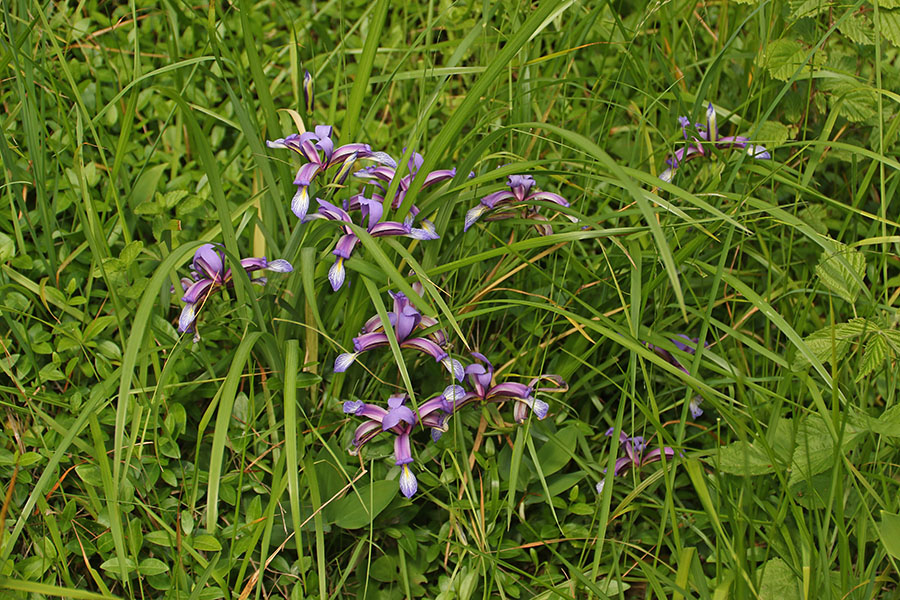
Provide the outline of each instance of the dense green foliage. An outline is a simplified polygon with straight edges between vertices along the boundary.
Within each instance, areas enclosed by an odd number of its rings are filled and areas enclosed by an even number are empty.
[[[898,359],[900,355],[900,225],[897,218],[900,1],[721,2],[373,2],[79,3],[9,0],[2,5],[2,207],[0,214],[0,484],[0,597],[288,598],[896,598],[900,555]],[[440,392],[452,379],[435,361],[397,348],[368,352],[343,374],[332,368],[369,316],[390,310],[388,291],[426,288],[416,305],[440,322],[459,361],[475,350],[491,357],[499,380],[523,381],[552,372],[569,382],[566,393],[538,394],[551,407],[547,418],[514,423],[510,404],[473,405],[453,416],[441,441],[413,438],[418,493],[409,499],[399,494],[390,438],[347,452],[359,419],[341,412],[346,400],[380,403],[403,389],[421,398]],[[405,163],[413,149],[425,155],[424,170],[457,168],[454,179],[422,190],[415,183],[394,218],[416,204],[437,226],[439,240],[362,237],[343,288],[333,293],[327,277],[338,229],[329,221],[300,222],[289,209],[299,157],[264,142],[329,123],[340,143],[365,142]],[[198,337],[177,332],[181,280],[201,242],[223,243],[230,262],[249,255],[288,259],[295,269],[252,287],[243,272],[199,310]],[[540,212],[478,223],[463,233],[464,214],[514,174],[532,174],[539,188],[565,196],[571,209],[539,201]],[[773,153],[769,161],[700,141],[706,155],[680,164],[670,184],[659,179],[667,158],[686,144],[678,116],[703,124],[709,101],[715,106],[720,136],[747,136]],[[645,437],[648,451],[670,446],[673,454],[599,483],[625,451],[606,431]],[[308,112],[302,94],[304,71],[313,75],[316,105]],[[692,356],[675,347],[679,333],[705,341]],[[542,234],[537,216],[551,220],[554,234]],[[319,186],[318,195],[348,193],[337,186]],[[694,419],[689,404],[699,398],[704,414]]]

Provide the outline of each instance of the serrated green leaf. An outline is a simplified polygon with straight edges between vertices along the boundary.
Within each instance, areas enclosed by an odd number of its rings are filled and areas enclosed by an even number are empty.
[[[832,254],[823,254],[815,270],[817,275],[825,286],[848,302],[854,302],[860,290],[865,272],[865,258],[859,251],[839,244],[837,250]]]
[[[845,357],[850,347],[851,342],[862,335],[882,330],[880,324],[876,321],[863,318],[854,318],[847,322],[824,327],[804,338],[804,342],[821,362],[840,361]],[[802,355],[797,355],[792,366],[795,370],[809,366],[809,361]]]
[[[189,191],[180,189],[178,190],[173,190],[168,192],[164,195],[159,193],[156,194],[156,202],[164,208],[169,209],[176,205],[189,195]]]
[[[880,28],[880,33],[882,37],[888,40],[895,46],[900,47],[900,10],[883,10],[879,12]],[[880,5],[889,8],[880,1]],[[900,7],[900,1],[895,4]]]
[[[785,39],[780,39],[769,43],[758,59],[758,64],[767,69],[772,78],[787,82],[799,69],[810,73],[810,64],[805,61],[810,51],[797,41]],[[813,66],[821,65],[825,60],[826,55],[820,50],[812,55],[810,62]]]
[[[813,17],[829,9],[831,3],[821,0],[791,0],[790,4],[791,14],[795,19]]]
[[[874,89],[864,84],[846,81],[837,81],[830,84],[826,87],[831,93],[830,102],[832,109],[836,108],[841,116],[852,122],[861,122],[871,118],[877,113],[877,104],[878,96]]]
[[[884,362],[888,355],[888,346],[887,339],[882,335],[876,335],[871,337],[866,345],[861,365],[859,369],[859,373],[856,378],[857,382],[861,380],[870,374]]]
[[[841,22],[838,28],[841,33],[857,44],[867,45],[871,45],[875,43],[874,27],[872,22],[868,15],[864,13],[855,13]]]
[[[130,266],[133,261],[138,257],[143,247],[143,242],[139,240],[135,240],[126,245],[120,253],[119,257],[126,266]]]
[[[158,215],[164,212],[164,207],[155,201],[148,201],[140,204],[134,208],[134,214],[141,215],[153,216]]]
[[[763,145],[767,148],[772,149],[782,145],[790,138],[790,131],[787,126],[775,121],[766,121],[758,128],[753,140]]]

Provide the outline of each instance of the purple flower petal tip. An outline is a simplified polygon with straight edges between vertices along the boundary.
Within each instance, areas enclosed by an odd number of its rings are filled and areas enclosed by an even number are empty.
[[[605,479],[603,479],[596,484],[596,491],[598,495],[602,494],[603,490],[605,486]]]
[[[183,333],[190,331],[196,318],[195,305],[190,303],[185,305],[180,315],[179,320],[178,331]]]
[[[334,292],[337,291],[342,287],[346,277],[346,272],[343,265],[344,257],[337,257],[331,268],[329,269],[328,278]]]
[[[334,366],[334,372],[344,372],[355,362],[357,355],[356,353],[342,353],[336,358]]]
[[[417,491],[417,481],[408,464],[403,464],[401,470],[401,474],[399,480],[399,487],[404,496],[408,498],[412,497]]]
[[[534,400],[532,406],[532,410],[538,419],[540,420],[544,419],[547,415],[549,410],[549,406],[546,402],[539,400]]]
[[[271,271],[278,272],[292,272],[293,270],[291,263],[286,260],[282,259],[278,259],[267,263],[267,269]]]
[[[361,401],[345,401],[343,404],[343,412],[347,414],[358,414],[364,407],[364,403]]]

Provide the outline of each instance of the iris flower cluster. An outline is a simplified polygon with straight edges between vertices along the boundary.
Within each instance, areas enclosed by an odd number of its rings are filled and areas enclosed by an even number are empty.
[[[772,159],[771,153],[764,147],[750,142],[749,138],[742,136],[719,136],[715,108],[709,103],[706,112],[706,118],[705,123],[695,123],[692,128],[690,120],[687,116],[680,116],[678,120],[683,132],[684,139],[690,143],[679,149],[671,156],[666,159],[667,169],[660,174],[659,178],[667,182],[671,182],[677,169],[688,160],[711,155],[709,148],[709,143],[719,150],[736,148],[742,149],[750,156],[757,159]]]
[[[182,278],[181,283],[185,293],[181,300],[186,303],[179,318],[178,331],[183,332],[194,332],[198,307],[212,294],[219,290],[233,286],[233,275],[231,269],[225,267],[225,254],[220,244],[203,244],[195,253],[192,265],[191,278]],[[260,258],[245,258],[240,260],[241,267],[249,274],[262,270],[285,273],[294,270],[288,261],[281,259],[269,261],[264,257]],[[266,277],[251,278],[252,283],[263,285],[268,281]]]
[[[357,429],[353,439],[351,453],[356,455],[361,447],[383,431],[391,431],[397,436],[394,445],[395,464],[401,467],[400,490],[408,498],[417,492],[417,482],[410,466],[413,461],[410,444],[410,435],[418,424],[431,429],[432,440],[437,441],[446,429],[448,417],[470,403],[499,402],[514,401],[513,415],[518,423],[526,421],[529,409],[538,419],[546,418],[550,405],[534,396],[538,392],[562,392],[567,390],[566,384],[558,375],[543,375],[531,381],[529,385],[513,382],[494,383],[494,370],[487,358],[479,353],[472,353],[475,362],[466,367],[448,354],[445,348],[448,340],[434,318],[421,314],[403,293],[391,293],[394,300],[394,310],[388,313],[388,321],[401,347],[415,349],[428,355],[444,365],[457,381],[470,384],[470,391],[458,384],[449,385],[439,394],[427,399],[414,410],[405,405],[406,394],[390,396],[387,408],[359,401],[348,401],[343,404],[343,412],[367,419]],[[355,352],[340,354],[334,364],[334,372],[344,372],[353,364],[361,353],[390,344],[382,321],[376,314],[364,324],[360,335],[353,340]],[[552,387],[535,387],[542,381],[552,382]]]

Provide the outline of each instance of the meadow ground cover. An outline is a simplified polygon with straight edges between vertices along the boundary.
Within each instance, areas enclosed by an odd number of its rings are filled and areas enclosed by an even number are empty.
[[[0,598],[436,598],[868,599],[900,596],[900,411],[896,370],[900,352],[899,163],[900,4],[894,0],[692,2],[395,2],[373,1],[179,3],[11,2],[2,3],[2,199],[0,215],[0,484]]]

